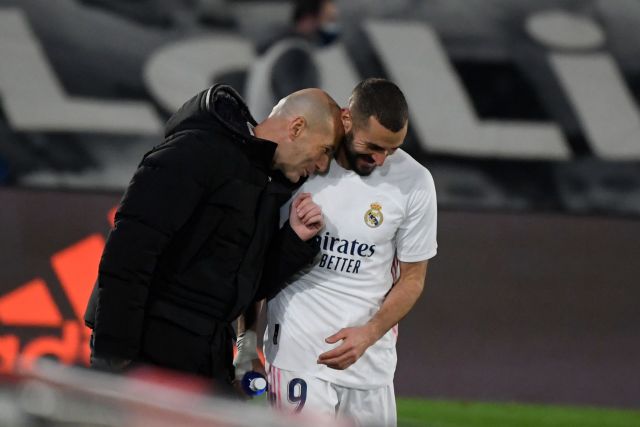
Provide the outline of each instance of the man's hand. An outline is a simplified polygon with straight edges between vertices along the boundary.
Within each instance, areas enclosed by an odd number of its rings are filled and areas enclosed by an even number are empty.
[[[294,200],[291,206],[289,220],[291,227],[301,240],[306,241],[314,237],[324,226],[324,220],[320,206],[314,203],[310,193],[300,193]]]
[[[323,364],[334,369],[343,370],[347,368],[357,361],[367,349],[377,341],[378,337],[376,333],[370,325],[363,325],[365,326],[345,328],[333,335],[325,339],[326,343],[332,344],[337,342],[343,340],[342,344],[331,350],[320,355],[317,362],[319,364]]]

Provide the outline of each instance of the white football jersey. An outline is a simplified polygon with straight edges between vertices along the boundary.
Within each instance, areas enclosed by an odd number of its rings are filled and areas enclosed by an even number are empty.
[[[280,369],[307,373],[343,386],[364,389],[386,385],[392,382],[397,360],[395,348],[397,329],[393,328],[365,352],[357,362],[345,370],[336,370],[317,364],[317,356],[341,344],[327,344],[324,339],[347,327],[364,325],[380,308],[393,283],[391,270],[395,255],[402,262],[415,262],[429,259],[437,253],[436,224],[437,220],[436,197],[433,180],[428,170],[402,150],[398,150],[366,178],[343,168],[334,160],[327,175],[311,177],[297,192],[310,192],[313,199],[322,209],[326,225],[316,238],[320,240],[321,251],[312,266],[296,274],[276,296],[268,302],[268,322],[265,334],[265,355],[268,362]],[[288,219],[289,207],[289,203],[281,209],[281,223]]]

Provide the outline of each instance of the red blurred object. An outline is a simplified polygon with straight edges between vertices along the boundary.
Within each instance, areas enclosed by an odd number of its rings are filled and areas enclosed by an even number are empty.
[[[159,368],[151,366],[141,366],[133,369],[128,372],[127,377],[148,383],[154,385],[166,386],[188,392],[199,394],[206,394],[211,392],[214,388],[211,381],[203,378],[174,371]]]

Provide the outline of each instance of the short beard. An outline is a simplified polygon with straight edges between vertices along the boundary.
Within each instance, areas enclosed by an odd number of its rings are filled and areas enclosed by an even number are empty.
[[[345,134],[344,140],[343,147],[345,154],[346,159],[349,166],[352,171],[361,176],[368,176],[372,173],[375,168],[368,170],[363,170],[358,168],[357,159],[360,158],[370,157],[369,155],[365,155],[355,152],[353,145],[353,131]]]

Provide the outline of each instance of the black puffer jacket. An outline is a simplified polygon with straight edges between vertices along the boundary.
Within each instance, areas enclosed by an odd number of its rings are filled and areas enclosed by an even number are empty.
[[[122,200],[116,215],[115,227],[110,234],[100,263],[97,287],[88,308],[85,320],[94,330],[94,351],[97,356],[145,360],[171,368],[209,375],[211,360],[216,359],[218,351],[225,353],[222,364],[228,367],[231,342],[227,342],[228,326],[254,299],[265,296],[292,274],[310,262],[319,250],[314,239],[303,243],[287,224],[278,231],[279,210],[294,188],[282,175],[271,170],[276,144],[250,136],[249,126],[256,124],[239,95],[228,86],[217,85],[191,99],[167,123],[165,141],[145,155]]]

